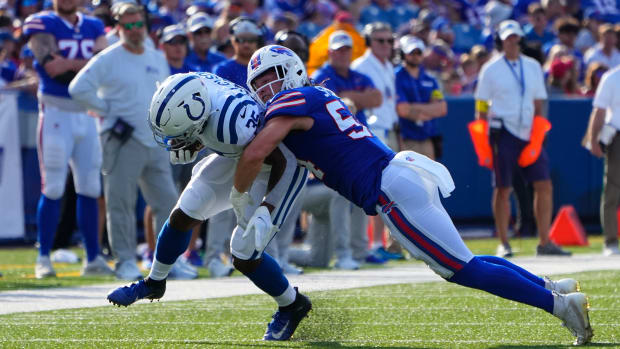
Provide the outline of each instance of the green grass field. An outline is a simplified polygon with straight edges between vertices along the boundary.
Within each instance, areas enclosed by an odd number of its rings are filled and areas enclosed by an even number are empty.
[[[34,263],[38,252],[33,248],[6,248],[0,250],[0,271],[3,275],[0,279],[0,291],[20,289],[30,289],[54,287],[65,287],[94,284],[115,281],[114,277],[92,277],[84,278],[79,276],[81,265],[77,264],[53,264],[59,277],[50,279],[38,280],[34,278]],[[488,254],[493,255],[497,246],[497,239],[473,239],[465,242],[475,254]],[[512,244],[516,256],[525,256],[534,254],[537,242],[534,238],[511,239]],[[590,245],[586,247],[574,247],[566,248],[574,253],[600,253],[602,246],[602,236],[594,236],[589,238]],[[414,260],[398,261],[389,263],[393,265],[412,263],[420,263]],[[208,277],[209,273],[206,268],[199,268],[199,277]],[[74,250],[80,257],[84,258],[84,250],[75,248]],[[318,269],[308,268],[305,273],[316,271]]]
[[[558,348],[571,346],[572,337],[567,330],[561,327],[558,320],[540,310],[498,298],[479,291],[467,289],[444,282],[422,283],[309,293],[315,308],[298,328],[293,341],[282,343],[264,343],[260,339],[275,307],[269,296],[247,296],[193,301],[141,303],[125,308],[111,306],[95,308],[17,314],[0,316],[0,346],[4,348],[33,347],[157,347],[252,348],[261,347],[329,348]],[[589,294],[591,306],[591,322],[596,334],[591,347],[620,348],[620,271],[582,273],[570,275],[581,280],[582,289]]]
[[[250,348],[288,347],[299,348],[561,348],[570,346],[572,337],[556,318],[540,310],[498,298],[479,291],[468,289],[445,282],[419,283],[309,293],[315,307],[309,317],[302,322],[292,341],[283,343],[266,343],[260,340],[275,306],[270,297],[259,295],[189,301],[140,303],[124,308],[109,306],[103,307],[0,315],[0,348],[7,348],[157,347]],[[620,348],[620,270],[564,275],[580,279],[582,290],[589,295],[591,306],[590,317],[596,335],[590,347]],[[72,276],[80,267],[75,265],[57,265],[57,271],[65,276],[49,280],[31,279],[34,249],[15,250],[0,250],[0,269],[5,275],[0,281],[0,290],[65,286],[106,282],[113,278],[83,278]],[[468,240],[469,247],[476,253],[493,253],[495,240]],[[532,239],[524,239],[512,244],[521,251],[518,255],[531,255],[537,242]],[[576,252],[599,253],[601,245],[600,238],[590,239],[591,247],[570,249]],[[208,276],[203,269],[200,276]],[[397,263],[415,263],[410,260]]]

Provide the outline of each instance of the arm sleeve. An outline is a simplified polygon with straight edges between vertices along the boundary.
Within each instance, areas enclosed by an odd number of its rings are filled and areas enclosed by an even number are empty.
[[[476,100],[481,100],[488,101],[492,99],[492,81],[489,74],[488,65],[483,67],[479,74],[478,82],[476,88],[474,96]]]
[[[593,101],[593,106],[597,108],[605,109],[611,107],[612,103],[612,99],[613,93],[612,84],[609,78],[609,74],[605,74],[599,84]]]
[[[538,100],[547,99],[547,93],[545,85],[544,74],[543,74],[541,66],[536,61],[536,71],[537,79],[535,83],[536,83],[536,90],[534,94],[534,99],[540,99]]]
[[[105,78],[110,73],[106,63],[110,60],[105,59],[107,56],[98,55],[90,60],[85,67],[81,69],[77,75],[72,81],[69,86],[69,93],[72,97],[75,100],[87,108],[98,112],[104,114],[108,111],[108,106],[106,102],[97,95],[98,88],[105,83]]]

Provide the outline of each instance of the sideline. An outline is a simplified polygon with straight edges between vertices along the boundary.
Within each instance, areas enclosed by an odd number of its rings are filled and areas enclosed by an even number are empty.
[[[406,266],[366,269],[354,271],[328,271],[288,277],[292,284],[304,291],[314,291],[357,288],[381,285],[441,281],[440,277],[435,274],[424,264],[418,263]],[[0,292],[0,314],[6,314],[52,310],[104,306],[111,306],[104,297],[113,288],[128,284],[120,280],[119,282],[68,288],[55,288],[35,290],[16,290]],[[163,302],[211,298],[216,298],[263,293],[247,279],[241,276],[227,278],[191,280],[187,281],[169,281]],[[601,270],[620,270],[620,257],[604,257],[599,254],[578,254],[571,257],[521,257],[512,259],[511,261],[538,275],[549,275]]]

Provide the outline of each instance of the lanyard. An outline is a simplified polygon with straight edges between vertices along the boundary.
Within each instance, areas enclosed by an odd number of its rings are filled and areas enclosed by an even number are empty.
[[[506,58],[504,55],[504,60],[510,69],[513,75],[519,84],[521,89],[521,95],[522,99],[524,97],[525,87],[524,76],[523,67],[523,63],[521,57],[519,57],[520,76],[517,76],[517,74],[512,65]]]

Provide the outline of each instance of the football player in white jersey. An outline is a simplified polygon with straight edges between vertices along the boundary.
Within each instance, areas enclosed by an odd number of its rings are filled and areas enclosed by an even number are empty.
[[[194,166],[191,180],[183,192],[158,237],[154,261],[149,276],[144,280],[113,290],[106,298],[113,304],[127,306],[140,299],[160,299],[165,291],[165,280],[174,262],[187,248],[193,227],[222,211],[232,208],[230,196],[237,161],[244,148],[254,137],[263,122],[264,109],[246,90],[228,81],[210,73],[189,73],[170,76],[157,90],[151,102],[149,120],[157,142],[169,150],[172,163],[189,163],[194,161],[201,150],[206,147],[216,153],[205,158]],[[251,280],[258,287],[273,297],[278,304],[279,310],[302,309],[307,313],[311,307],[310,301],[289,284],[277,262],[263,250],[275,234],[287,215],[306,181],[308,172],[305,168],[299,167],[294,156],[285,146],[281,145],[270,155],[270,165],[264,166],[251,191],[234,199],[248,203],[245,212],[236,211],[238,222],[231,239],[231,250],[234,266]]]

